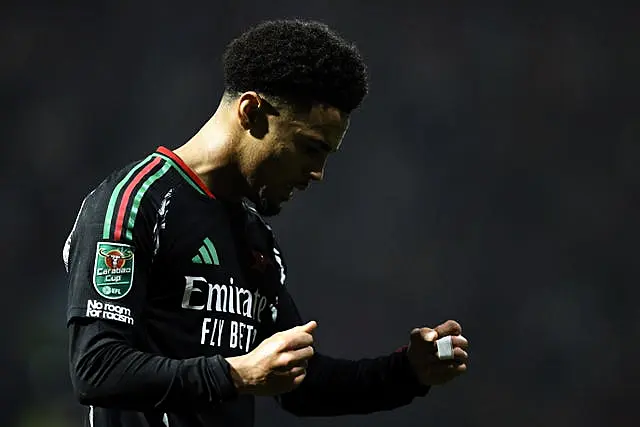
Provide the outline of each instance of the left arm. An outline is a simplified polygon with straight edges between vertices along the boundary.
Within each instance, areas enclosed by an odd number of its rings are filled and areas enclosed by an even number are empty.
[[[363,414],[392,409],[409,404],[416,396],[425,396],[430,388],[420,384],[412,369],[406,353],[407,349],[403,348],[392,354],[371,359],[351,360],[333,358],[317,353],[309,360],[306,378],[297,389],[279,396],[276,399],[285,410],[299,416],[330,416],[352,414]],[[279,298],[278,329],[283,330],[303,323],[292,299],[283,286]]]
[[[352,414],[363,414],[394,409],[408,404],[417,396],[424,396],[430,388],[420,384],[413,373],[406,355],[406,348],[389,355],[371,359],[351,360],[337,359],[316,353],[309,361],[306,378],[298,388],[278,397],[278,401],[285,410],[299,416],[330,416]]]
[[[461,326],[455,322],[449,321],[433,330],[428,328],[414,329],[411,334],[409,345],[391,354],[372,359],[350,360],[333,358],[317,353],[309,359],[306,376],[299,387],[276,397],[280,405],[287,411],[299,416],[331,416],[353,414],[363,414],[394,409],[409,404],[415,397],[427,395],[431,384],[442,384],[449,381],[466,370],[467,352],[468,342],[461,335]],[[278,295],[276,332],[304,324],[292,298],[285,287],[286,268],[279,248],[274,240],[275,259],[280,270],[277,294]],[[434,344],[436,337],[454,336],[454,360],[438,360]]]

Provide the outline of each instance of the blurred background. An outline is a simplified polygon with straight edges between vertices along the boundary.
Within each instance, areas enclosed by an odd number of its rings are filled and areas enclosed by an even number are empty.
[[[281,411],[271,399],[259,400],[257,426],[522,426],[638,426],[640,419],[635,407],[640,393],[637,241],[640,173],[640,125],[638,103],[638,6],[564,6],[558,2],[518,2],[518,8],[407,0],[386,5],[362,0],[315,2],[282,1],[256,2],[222,0],[169,6],[160,2],[4,2],[0,16],[0,92],[2,96],[0,191],[3,238],[1,253],[2,294],[0,310],[0,427],[80,427],[82,411],[72,396],[67,365],[67,336],[65,327],[66,279],[60,253],[83,197],[111,171],[163,145],[174,149],[193,135],[215,110],[222,90],[221,55],[226,43],[250,25],[268,18],[298,17],[322,20],[359,45],[371,71],[370,94],[354,118],[341,152],[329,161],[325,182],[296,197],[273,222],[289,266],[289,287],[305,317],[319,320],[319,350],[335,356],[355,358],[388,353],[407,341],[410,328],[457,319],[472,344],[469,374],[400,410],[364,416],[301,420]]]

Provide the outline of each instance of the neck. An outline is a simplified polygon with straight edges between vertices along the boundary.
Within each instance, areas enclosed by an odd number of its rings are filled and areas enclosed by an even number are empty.
[[[205,125],[186,143],[174,151],[202,180],[218,199],[233,201],[239,201],[247,194],[247,184],[241,172],[237,150],[237,144],[233,144],[238,135],[227,125],[228,121],[225,117],[228,113],[221,106]]]

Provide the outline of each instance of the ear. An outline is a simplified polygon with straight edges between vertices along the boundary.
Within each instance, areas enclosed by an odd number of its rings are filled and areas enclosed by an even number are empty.
[[[251,130],[256,124],[263,101],[259,95],[256,92],[250,91],[242,94],[239,98],[237,104],[237,115],[240,125],[246,130]]]
[[[260,97],[256,92],[251,91],[243,93],[239,98],[237,105],[237,115],[240,125],[256,139],[262,139],[269,131],[268,115],[271,114],[273,109],[268,102]]]

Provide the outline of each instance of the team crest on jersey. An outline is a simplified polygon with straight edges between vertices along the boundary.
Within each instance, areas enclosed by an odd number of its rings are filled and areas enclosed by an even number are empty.
[[[131,290],[134,271],[134,252],[132,246],[120,243],[104,242],[98,242],[96,250],[93,279],[94,287],[99,295],[108,299],[118,299],[124,297]]]

